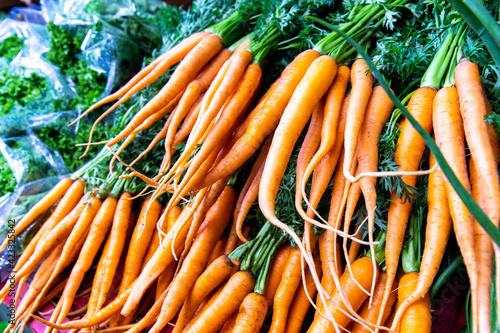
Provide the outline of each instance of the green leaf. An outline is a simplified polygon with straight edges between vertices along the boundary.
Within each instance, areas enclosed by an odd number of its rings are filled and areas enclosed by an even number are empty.
[[[495,243],[500,246],[500,231],[492,222],[471,196],[461,183],[445,159],[441,151],[433,139],[408,111],[398,98],[394,94],[380,72],[376,67],[372,60],[360,45],[338,28],[331,27],[344,37],[357,51],[365,60],[377,79],[397,108],[401,110],[403,114],[422,137],[435,157],[442,171],[470,212]]]
[[[497,66],[500,66],[500,26],[497,24],[492,16],[482,4],[476,4],[477,0],[466,0],[466,2],[459,0],[448,0],[452,5],[456,11],[460,13],[460,14],[468,24],[480,37],[490,53]]]

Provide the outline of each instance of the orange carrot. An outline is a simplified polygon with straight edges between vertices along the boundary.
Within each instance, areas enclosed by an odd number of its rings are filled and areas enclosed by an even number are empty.
[[[153,330],[161,330],[174,316],[188,295],[191,287],[195,284],[196,280],[203,271],[207,262],[211,250],[224,230],[231,217],[232,209],[236,201],[236,191],[231,187],[226,187],[214,205],[210,208],[204,221],[198,231],[197,236],[189,252],[178,273],[169,288],[169,292],[163,304],[161,313],[155,324]]]
[[[384,296],[381,309],[384,309],[390,294],[392,284],[395,279],[406,228],[412,206],[411,200],[405,201],[399,197],[395,190],[391,195],[391,203],[389,207],[385,254],[387,271],[387,278]],[[425,142],[409,122],[406,118],[401,126],[401,130],[396,149],[394,162],[399,165],[398,171],[417,171],[426,146]],[[409,102],[408,110],[429,134],[432,128],[433,101],[436,95],[435,89],[427,87],[421,87],[414,92]],[[417,177],[412,175],[403,175],[402,179],[404,183],[410,186],[415,186]],[[383,311],[381,311],[379,319],[377,323],[380,324]]]
[[[470,185],[468,177],[465,152],[464,131],[461,116],[457,90],[452,87],[445,87],[438,92],[434,100],[433,121],[433,125],[437,143],[450,166],[464,187],[470,192]],[[477,294],[478,282],[478,277],[477,256],[474,250],[474,243],[475,245],[473,222],[472,217],[466,207],[456,193],[447,179],[443,176],[444,183],[449,207],[458,244],[460,248],[469,277],[471,288],[472,312],[473,318],[477,318],[478,312]],[[474,319],[473,331],[477,330],[476,326],[477,322]]]
[[[426,293],[424,297],[419,299],[410,306],[404,313],[402,317],[399,332],[403,333],[418,332],[426,333],[427,332],[431,332],[431,328],[432,322],[431,313],[430,298],[429,293]],[[406,274],[400,279],[398,289],[398,300],[403,301],[414,292],[417,282],[419,278],[419,274],[415,272],[411,272]]]
[[[232,147],[224,159],[219,162],[210,173],[206,176],[204,181],[199,187],[204,187],[215,182],[218,179],[231,174],[243,164],[259,147],[267,136],[276,128],[295,89],[304,76],[311,63],[320,55],[315,51],[309,50],[301,53],[286,67],[272,92],[267,98],[261,107],[248,124],[244,133]]]
[[[180,333],[192,318],[196,310],[205,298],[223,282],[228,279],[234,270],[235,264],[227,255],[224,255],[219,257],[211,264],[205,270],[197,279],[189,295],[186,299],[177,319],[176,324],[172,333]]]
[[[192,333],[197,332],[216,333],[230,317],[234,311],[236,311],[247,294],[251,292],[254,287],[255,279],[249,271],[238,271],[230,278],[226,285],[222,288],[220,293],[214,295],[213,300],[206,305],[188,324],[185,329],[185,332]]]
[[[428,209],[425,244],[420,266],[420,270],[417,283],[412,294],[407,295],[398,307],[393,322],[393,326],[398,325],[403,314],[410,305],[422,298],[428,293],[437,274],[445,251],[452,224],[441,170],[437,169],[429,175],[428,186],[428,195],[427,199],[428,205]],[[434,167],[436,160],[431,153],[430,160],[430,168]]]
[[[66,192],[70,187],[73,182],[71,178],[62,178],[54,187],[27,212],[19,222],[15,225],[13,235],[18,236],[22,232],[30,225],[34,222],[34,220],[56,203]],[[10,241],[7,237],[0,246],[0,252],[2,252]]]
[[[373,297],[371,302],[365,301],[359,312],[360,315],[367,323],[376,324],[381,308],[381,302],[383,297],[387,275],[385,273],[381,273],[375,288]],[[391,312],[392,307],[396,300],[396,292],[398,284],[397,280],[395,279],[392,286],[390,296],[386,307],[382,317],[383,323],[387,320]],[[367,333],[371,332],[371,328],[362,325],[358,322],[355,322],[352,331],[354,333]]]
[[[264,295],[268,303],[268,308],[272,307],[274,297],[277,289],[279,285],[288,260],[288,258],[292,249],[290,245],[282,245],[277,251],[273,259],[273,262],[271,266],[267,284],[266,286]]]
[[[355,280],[366,290],[371,290],[372,276],[378,272],[373,270],[371,259],[366,256],[355,261],[352,265],[352,274],[346,270],[340,279],[340,286],[347,299],[350,303],[350,306],[355,312],[361,307],[368,295],[353,281]],[[339,291],[335,290],[330,296],[332,299],[328,304],[336,324],[341,327],[346,327],[352,319],[342,312],[347,312],[347,305],[343,302]],[[309,332],[334,332],[334,324],[324,317],[320,315],[315,318],[308,331]]]
[[[159,93],[141,109],[121,132],[113,139],[108,142],[109,147],[121,141],[133,131],[137,126],[163,106],[165,101],[169,101],[176,96],[198,75],[200,71],[210,59],[218,53],[222,46],[222,41],[220,37],[214,34],[209,34],[200,41],[186,56],[180,63],[165,86],[161,89]]]
[[[232,332],[237,333],[252,333],[250,332],[258,333],[263,325],[268,309],[267,302],[264,296],[258,293],[252,292],[247,295],[243,300],[240,306],[235,322]]]

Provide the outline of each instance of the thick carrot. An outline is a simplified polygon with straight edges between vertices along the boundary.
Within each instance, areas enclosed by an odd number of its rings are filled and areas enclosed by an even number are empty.
[[[357,59],[352,66],[351,71],[351,80],[352,84],[350,104],[347,112],[346,127],[344,138],[345,153],[346,157],[344,160],[343,171],[347,179],[351,182],[353,181],[350,171],[355,155],[358,137],[363,121],[364,116],[372,90],[373,81],[371,72],[364,59]]]
[[[214,34],[209,34],[200,41],[186,56],[180,63],[165,86],[161,89],[159,93],[142,108],[127,125],[116,137],[108,142],[109,147],[121,141],[146,119],[157,111],[164,105],[165,101],[169,101],[176,96],[198,75],[200,71],[212,57],[216,55],[222,47],[222,41],[220,37]]]
[[[368,323],[372,324],[376,324],[381,308],[381,302],[383,297],[387,275],[385,273],[381,273],[378,279],[371,302],[367,300],[363,305],[359,311],[360,316]],[[391,313],[392,307],[396,300],[396,296],[398,284],[398,281],[395,279],[393,283],[390,296],[388,302],[382,317],[383,322],[385,323]],[[354,333],[367,333],[371,332],[371,328],[362,325],[358,322],[355,322],[352,331]]]
[[[235,333],[252,333],[250,332],[259,333],[263,324],[267,313],[268,307],[267,302],[264,296],[258,293],[252,292],[247,295],[243,300],[240,306],[235,322],[232,332]]]
[[[346,270],[340,279],[340,285],[342,290],[350,304],[353,310],[357,311],[362,305],[368,296],[353,280],[357,280],[365,290],[371,290],[372,276],[378,272],[373,270],[371,259],[366,256],[355,261],[352,265],[352,275]],[[332,300],[328,304],[336,324],[341,327],[346,327],[352,319],[342,312],[347,312],[346,304],[343,302],[339,291],[337,289],[330,295]],[[320,315],[315,318],[308,331],[309,332],[334,332],[334,324],[324,317]]]
[[[311,305],[310,300],[314,299],[317,291],[315,283],[309,270],[307,267],[305,275],[305,283],[301,282],[296,292],[289,310],[289,313],[287,317],[286,327],[285,332],[296,333],[300,332],[302,328],[304,320]],[[319,262],[317,262],[316,267],[316,272],[319,277],[321,277],[321,266]]]
[[[176,326],[174,328],[173,333],[180,333],[192,318],[196,310],[205,298],[223,282],[227,280],[233,272],[236,264],[226,255],[222,255],[206,268],[204,272],[198,277],[182,307],[176,322]]]
[[[169,292],[162,307],[162,311],[154,326],[153,330],[160,330],[173,318],[184,301],[189,294],[190,288],[195,284],[196,280],[203,271],[206,265],[211,250],[223,232],[231,217],[232,211],[236,201],[236,191],[231,187],[226,187],[215,204],[211,207],[206,216],[205,220],[199,229],[195,240],[189,252],[178,273],[169,288]]]
[[[429,293],[426,293],[423,298],[420,298],[409,307],[406,310],[403,314],[400,325],[400,333],[420,332],[424,333],[431,332],[431,328],[432,322],[431,313],[430,298]],[[410,295],[414,292],[417,282],[419,278],[419,274],[415,272],[411,272],[406,274],[400,279],[398,289],[398,299],[400,302],[405,300]]]
[[[441,170],[437,169],[429,175],[428,186],[428,195],[427,199],[428,205],[428,209],[425,244],[420,266],[420,270],[418,280],[413,293],[406,296],[401,302],[398,308],[393,321],[393,329],[398,325],[404,312],[412,304],[426,295],[430,289],[433,281],[437,274],[445,251],[452,224]],[[430,168],[434,167],[436,160],[431,153],[430,160]],[[479,305],[484,307],[484,304]]]
[[[230,278],[226,285],[222,288],[220,293],[214,295],[213,300],[206,305],[188,324],[185,329],[185,332],[192,333],[197,332],[216,333],[238,308],[243,300],[252,290],[255,284],[255,279],[251,273],[247,271],[238,271]]]
[[[106,300],[108,292],[115,274],[125,243],[127,237],[127,233],[130,233],[129,220],[131,213],[133,201],[131,199],[131,194],[125,191],[121,196],[118,202],[113,218],[112,226],[102,254],[97,267],[94,280],[87,313],[91,315],[100,310]]]
[[[443,154],[452,169],[464,187],[470,191],[470,185],[467,172],[464,132],[461,116],[457,90],[452,87],[445,87],[439,91],[434,100],[433,125],[437,143],[440,147]],[[458,244],[461,250],[467,270],[471,286],[471,293],[473,318],[477,318],[478,312],[477,294],[478,282],[478,275],[477,258],[474,245],[475,244],[473,222],[472,217],[466,207],[456,193],[447,179],[443,177],[449,207]],[[473,324],[473,332],[477,330]]]
[[[227,320],[219,331],[219,333],[230,333],[232,332],[236,322],[236,318],[238,314],[238,312],[234,312],[228,320]]]
[[[223,177],[231,174],[237,169],[257,150],[264,140],[278,125],[285,109],[290,100],[295,89],[304,76],[311,63],[320,55],[315,51],[309,50],[301,53],[286,67],[272,92],[267,98],[262,106],[248,124],[244,133],[232,147],[226,156],[214,168],[205,178],[203,183],[198,187],[204,187]]]
[[[204,37],[208,35],[208,32],[197,32],[186,38],[167,52],[157,58],[133,77],[125,85],[115,92],[99,101],[90,107],[80,116],[76,119],[73,123],[88,113],[96,108],[113,101],[125,95],[130,96],[149,85],[158,78],[174,64],[182,60]],[[122,103],[130,97],[125,97]]]
[[[395,190],[391,195],[391,203],[389,207],[385,254],[387,271],[387,278],[384,298],[382,304],[382,309],[384,309],[391,290],[392,283],[396,275],[398,265],[406,228],[412,206],[411,200],[406,202],[397,195]],[[394,162],[399,165],[398,171],[417,171],[426,146],[425,142],[409,122],[406,118],[401,126],[401,130],[396,149]],[[429,134],[433,126],[432,122],[433,106],[433,102],[436,95],[436,90],[428,87],[421,87],[414,92],[409,102],[408,110],[412,115],[422,126]],[[410,186],[415,186],[416,182],[416,176],[410,175],[403,175],[402,179],[404,183]],[[381,317],[383,313],[381,310],[378,324],[381,324]]]
[[[63,178],[50,191],[31,208],[15,226],[13,236],[17,236],[27,228],[28,226],[32,224],[34,220],[46,211],[52,206],[60,199],[61,199],[66,192],[70,187],[73,182],[71,178]],[[0,246],[0,252],[2,252],[8,244],[9,240],[7,237]]]

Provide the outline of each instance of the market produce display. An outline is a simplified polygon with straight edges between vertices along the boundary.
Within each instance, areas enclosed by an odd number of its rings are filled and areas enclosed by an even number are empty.
[[[385,1],[197,0],[187,9],[146,1],[120,1],[112,4],[97,0],[42,2],[42,11],[24,12],[24,19],[39,15],[44,21],[29,29],[14,14],[2,23],[15,31],[0,41],[0,55],[8,65],[2,68],[0,150],[15,175],[18,185],[0,163],[4,198],[0,205],[2,225],[0,299],[12,313],[4,332],[23,332],[28,324],[37,332],[70,331],[121,332],[480,332],[499,332],[500,202],[499,158],[500,100],[500,7],[493,1],[439,1],[395,0]],[[36,59],[47,65],[40,70],[26,65]],[[32,51],[32,38],[44,43],[41,51]]]

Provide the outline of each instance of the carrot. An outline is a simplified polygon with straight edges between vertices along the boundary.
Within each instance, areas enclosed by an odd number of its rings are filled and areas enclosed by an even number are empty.
[[[66,192],[69,189],[73,182],[71,178],[63,178],[41,199],[31,208],[15,226],[13,236],[17,236],[33,223],[36,218],[37,218],[55,204]],[[7,237],[0,246],[0,252],[2,252],[9,243],[9,239]]]
[[[341,289],[353,310],[356,311],[361,307],[368,295],[353,281],[357,280],[365,290],[371,290],[372,276],[378,272],[373,270],[371,259],[366,256],[355,261],[352,265],[352,274],[346,270],[340,279],[340,283]],[[339,291],[336,290],[330,295],[332,299],[328,304],[336,324],[342,327],[346,327],[352,319],[346,315],[347,305],[343,302]],[[334,324],[327,319],[320,315],[315,318],[308,331],[309,332],[334,332]]]
[[[393,322],[393,328],[398,325],[404,312],[413,303],[421,299],[428,293],[437,274],[445,251],[452,224],[443,180],[441,170],[437,169],[429,175],[428,186],[428,198],[427,196],[428,209],[425,245],[421,261],[418,279],[412,294],[408,294],[398,307]],[[430,160],[430,167],[433,168],[436,162],[435,158],[431,153]]]
[[[182,196],[192,189],[187,186],[188,182],[197,183],[192,178],[198,169],[205,160],[214,150],[218,151],[223,147],[221,146],[223,136],[227,136],[227,129],[232,127],[237,117],[248,108],[253,99],[253,97],[260,84],[262,72],[259,66],[255,64],[251,64],[245,71],[233,94],[226,103],[220,117],[217,121],[205,140],[201,148],[197,153],[195,157],[191,160],[191,164],[186,173],[182,181],[177,188],[169,202],[167,209],[168,210],[171,204],[175,204],[181,195]],[[198,173],[202,178],[205,174]]]
[[[204,97],[204,94],[200,94],[200,95],[186,115],[182,124],[178,131],[176,133],[171,144],[171,148],[174,148],[188,137],[189,134],[192,130],[198,117],[201,106],[201,103]]]
[[[258,333],[264,322],[267,312],[268,307],[267,302],[264,296],[258,293],[252,292],[247,295],[243,300],[240,306],[235,322],[232,332],[236,333],[240,333],[253,332]]]
[[[240,193],[238,200],[237,207],[235,210],[235,231],[238,238],[243,242],[247,242],[248,240],[243,234],[242,230],[245,219],[252,206],[257,198],[259,186],[268,151],[272,141],[272,134],[266,140],[251,170],[251,172],[244,187]],[[240,203],[240,207],[238,207],[238,203]]]
[[[183,240],[187,235],[192,217],[193,211],[188,205],[182,212],[174,228],[170,230],[163,240],[151,259],[146,265],[141,273],[138,277],[126,301],[130,303],[133,309],[139,302],[146,290],[170,264],[174,262],[174,257],[171,249],[173,245],[177,256],[178,255],[181,247],[184,248],[184,241],[178,241],[179,239]],[[194,200],[201,200],[201,195]],[[177,235],[177,241],[173,240],[175,235]],[[195,201],[192,205],[196,205]]]
[[[212,59],[204,71],[200,74],[198,78],[191,82],[188,86],[176,110],[172,115],[173,118],[168,127],[167,135],[165,139],[166,160],[166,164],[169,165],[172,152],[171,150],[172,142],[176,133],[175,132],[180,124],[180,123],[191,109],[198,99],[198,98],[209,86],[226,60],[230,58],[231,52],[227,49],[223,49],[219,54]]]
[[[287,260],[280,283],[277,288],[274,298],[273,305],[273,313],[271,326],[269,332],[284,332],[285,330],[289,308],[293,300],[293,298],[301,280],[301,251],[298,249],[292,249]]]
[[[487,114],[487,107],[477,64],[467,60],[463,60],[456,66],[455,71],[456,84],[460,103],[460,109],[463,120],[465,135],[472,157],[471,161],[474,165],[475,179],[478,191],[475,198],[494,224],[498,227],[500,220],[500,184],[497,170],[498,156],[494,154],[492,146],[496,139],[491,140],[488,134],[488,127],[484,119]],[[478,267],[482,267],[478,272],[478,316],[479,329],[482,333],[491,331],[490,318],[490,295],[492,264],[492,254],[494,248],[497,266],[500,262],[500,249],[490,241],[488,237],[481,237],[476,240],[476,251],[478,258]]]
[[[113,218],[113,222],[102,254],[97,267],[94,280],[87,313],[91,315],[100,310],[105,301],[117,268],[125,243],[125,239],[130,230],[129,226],[129,219],[131,215],[132,205],[131,194],[125,191],[121,196],[118,202]]]
[[[381,307],[381,302],[383,297],[387,275],[385,273],[381,273],[377,282],[371,302],[367,300],[363,305],[359,311],[360,316],[368,323],[372,324],[376,324]],[[396,292],[398,284],[398,281],[395,279],[392,286],[390,296],[383,314],[382,317],[383,323],[387,320],[391,312],[392,307],[396,300]],[[352,331],[354,333],[367,333],[372,331],[368,327],[362,326],[359,322],[355,322]]]
[[[321,56],[314,61],[295,90],[276,130],[268,155],[259,189],[259,205],[264,216],[274,225],[288,233],[294,240],[304,255],[307,263],[310,267],[314,267],[314,264],[301,243],[301,241],[292,229],[277,218],[275,214],[275,198],[289,158],[296,142],[307,122],[312,112],[314,107],[324,95],[335,77],[337,67],[334,59],[328,56]],[[317,277],[315,275],[315,280],[319,284]]]
[[[357,59],[352,66],[351,71],[351,78],[352,84],[350,104],[347,112],[346,127],[344,139],[345,155],[343,170],[346,178],[351,182],[353,182],[352,176],[350,170],[354,159],[359,133],[362,125],[363,119],[372,90],[373,81],[371,72],[364,59]]]
[[[278,125],[285,109],[290,100],[295,89],[304,76],[311,63],[320,55],[315,51],[309,50],[301,53],[286,67],[272,92],[267,98],[262,106],[248,124],[244,133],[236,143],[232,147],[226,156],[216,165],[212,171],[207,174],[204,181],[198,186],[201,188],[213,183],[217,180],[231,174],[237,169],[256,151],[263,141]]]
[[[213,301],[208,303],[188,324],[185,329],[185,332],[191,333],[198,332],[207,332],[205,333],[217,332],[230,317],[234,311],[236,311],[246,295],[250,293],[254,287],[255,279],[250,271],[239,271],[232,275],[227,283],[221,290],[219,294],[214,295]]]
[[[273,259],[267,283],[265,290],[264,295],[268,303],[268,308],[272,307],[274,297],[277,289],[279,285],[288,260],[288,258],[292,249],[290,245],[282,245],[277,251]]]
[[[444,156],[452,169],[464,187],[470,191],[470,185],[467,172],[463,124],[460,115],[460,109],[457,91],[454,87],[445,87],[438,92],[434,100],[433,123],[437,144],[439,145]],[[478,312],[477,294],[478,282],[478,275],[477,258],[474,248],[475,241],[474,238],[473,221],[469,212],[448,181],[443,177],[450,212],[458,244],[460,248],[468,274],[471,286],[471,293],[473,318],[477,318]],[[476,331],[476,320],[473,331]]]
[[[60,223],[47,233],[47,236],[40,240],[35,249],[32,256],[29,259],[20,269],[16,274],[16,281],[21,278],[30,274],[54,248],[67,238],[85,207],[85,200],[83,197],[79,203]],[[2,298],[8,293],[9,283],[1,290],[0,294]]]
[[[151,239],[143,259],[141,267],[139,271],[142,271],[145,266],[147,263],[151,258],[156,251],[160,244],[160,235],[158,229],[155,228],[151,237]]]
[[[211,253],[207,262],[207,266],[208,266],[219,257],[224,254],[224,251],[227,240],[224,236],[217,241],[217,242]]]
[[[431,332],[432,319],[431,316],[430,298],[429,293],[426,293],[424,297],[420,298],[409,307],[404,313],[401,320],[401,324],[399,332],[403,333],[410,332]],[[415,272],[411,272],[406,274],[400,279],[398,289],[398,300],[402,301],[414,292],[417,282],[419,278],[419,274]]]
[[[287,317],[286,327],[285,332],[297,333],[301,331],[303,324],[304,320],[311,305],[310,300],[314,299],[317,289],[309,269],[307,269],[305,275],[305,283],[302,279],[303,285],[300,285],[296,292],[289,310],[289,313]],[[318,262],[316,265],[316,274],[321,277],[320,263]]]
[[[84,183],[80,180],[76,180],[66,192],[62,199],[59,202],[49,218],[45,222],[29,243],[18,260],[14,269],[15,271],[19,271],[22,266],[27,262],[34,252],[39,241],[47,234],[62,220],[71,212],[82,198],[84,191]],[[0,301],[4,298],[0,296]]]
[[[124,271],[122,277],[118,293],[123,292],[135,279],[139,275],[144,256],[147,250],[147,245],[150,241],[156,226],[156,224],[160,216],[161,204],[156,200],[151,202],[147,199],[141,210],[130,241],[125,261]]]
[[[180,63],[165,86],[161,89],[159,93],[141,109],[121,132],[113,139],[108,142],[108,146],[112,146],[119,142],[127,136],[140,124],[146,119],[157,111],[164,103],[164,101],[169,101],[182,91],[187,85],[191,81],[197,76],[200,71],[212,57],[216,55],[222,47],[222,41],[220,37],[214,34],[209,34],[200,41],[186,56]]]
[[[122,103],[131,96],[155,81],[174,64],[180,61],[205,37],[210,33],[206,32],[197,32],[186,38],[167,52],[157,58],[133,77],[121,88],[112,94],[104,98],[93,105],[70,124],[72,124],[96,108],[113,101],[121,97],[126,96],[120,102]]]
[[[403,244],[406,227],[412,206],[411,200],[406,202],[397,195],[395,190],[391,195],[391,203],[389,207],[385,254],[387,271],[387,278],[384,296],[381,308],[384,309],[390,293],[392,284],[395,278],[401,251]],[[394,162],[399,165],[398,171],[417,171],[426,146],[424,141],[406,118],[401,126],[401,131],[397,143]],[[421,87],[414,92],[409,102],[408,110],[429,134],[432,128],[433,101],[436,95],[436,90],[428,87]],[[416,176],[410,175],[403,175],[402,179],[404,183],[410,186],[415,186],[416,182]],[[377,323],[381,324],[382,310],[379,315],[379,319]]]
[[[197,279],[191,290],[189,295],[186,299],[177,319],[176,324],[172,333],[180,333],[192,318],[196,310],[205,298],[223,282],[228,279],[233,272],[236,264],[226,255],[218,257],[212,264],[211,263]]]
[[[162,295],[165,290],[167,290],[172,281],[178,266],[176,262],[173,262],[160,274],[157,280],[156,289],[156,293],[155,300],[158,300]]]
[[[210,255],[210,251],[220,237],[230,219],[232,211],[236,201],[236,191],[231,187],[226,187],[215,204],[211,207],[206,216],[205,220],[198,231],[197,236],[189,252],[178,273],[169,288],[169,292],[163,304],[161,313],[155,324],[153,330],[161,330],[174,316],[188,295],[191,287],[195,284],[196,280],[203,271]]]
[[[89,234],[86,239],[77,261],[71,271],[71,273],[65,286],[61,297],[58,303],[61,303],[59,317],[52,317],[50,321],[54,321],[58,318],[65,318],[71,307],[76,294],[83,280],[85,273],[89,270],[96,255],[108,231],[111,226],[113,214],[117,205],[117,199],[108,196],[99,209],[90,228]]]
[[[327,154],[334,146],[337,139],[337,131],[344,98],[350,74],[350,69],[346,66],[340,66],[338,69],[337,74],[326,96],[324,114],[324,118],[320,133],[321,137],[321,142],[319,148],[311,159],[300,178],[298,184],[300,195],[305,197],[305,185],[310,175],[316,167]],[[301,215],[305,215],[302,209],[300,208]],[[338,138],[339,142],[344,139]],[[324,189],[319,191],[324,193]]]
[[[230,333],[232,332],[235,325],[238,312],[234,312],[228,320],[227,320],[219,331],[219,333]]]

